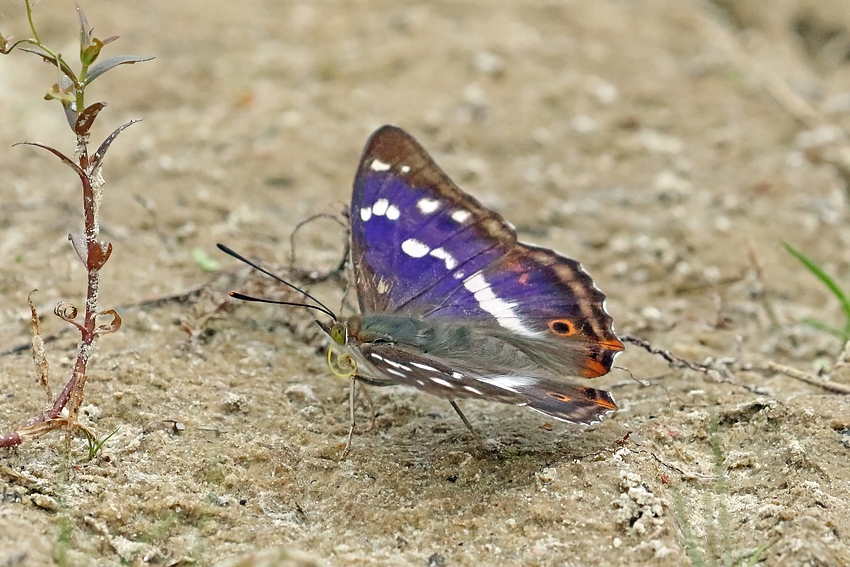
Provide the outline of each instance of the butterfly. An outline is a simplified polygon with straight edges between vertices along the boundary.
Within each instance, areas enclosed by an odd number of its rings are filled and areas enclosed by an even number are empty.
[[[570,382],[566,377],[596,378],[609,372],[615,356],[625,347],[612,330],[612,319],[604,309],[604,296],[578,262],[546,248],[518,242],[515,230],[501,216],[458,188],[414,138],[398,127],[387,125],[374,132],[365,145],[356,175],[350,209],[350,252],[360,314],[340,318],[327,308],[312,307],[333,317],[330,324],[317,322],[333,341],[328,360],[335,374],[351,377],[351,428],[343,459],[352,436],[355,380],[374,385],[406,385],[450,401],[466,425],[472,429],[455,400],[469,398],[526,406],[564,422],[592,424],[617,408],[609,392]]]

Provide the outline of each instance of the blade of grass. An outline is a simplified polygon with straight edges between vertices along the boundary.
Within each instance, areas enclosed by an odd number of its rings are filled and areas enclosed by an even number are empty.
[[[825,273],[821,267],[813,260],[786,242],[783,243],[786,250],[799,261],[816,277],[823,282],[840,302],[845,315],[846,321],[850,322],[850,300],[841,288],[832,277]],[[849,326],[845,323],[845,329]]]
[[[826,332],[845,341],[850,340],[850,334],[846,329],[844,330],[831,326],[819,320],[808,318],[802,320],[803,323],[818,330]]]

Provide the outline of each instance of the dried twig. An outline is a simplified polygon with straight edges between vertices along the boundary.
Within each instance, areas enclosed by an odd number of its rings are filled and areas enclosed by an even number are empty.
[[[788,366],[772,362],[768,362],[762,365],[742,365],[741,370],[765,373],[779,373],[820,388],[845,395],[850,394],[850,385],[830,381],[807,373]]]
[[[652,354],[658,355],[668,361],[672,366],[680,368],[686,368],[704,373],[708,373],[719,370],[714,365],[708,364],[702,364],[691,361],[673,354],[670,351],[653,347],[648,341],[629,335],[623,335],[619,338],[623,340],[639,346]]]

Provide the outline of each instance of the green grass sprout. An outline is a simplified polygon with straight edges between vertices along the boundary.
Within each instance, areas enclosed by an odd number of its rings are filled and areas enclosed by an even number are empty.
[[[93,460],[95,456],[99,453],[107,441],[118,432],[119,428],[117,428],[101,439],[98,439],[94,436],[83,430],[86,438],[88,451],[88,461]]]
[[[809,271],[824,284],[839,301],[845,316],[845,320],[843,328],[833,327],[819,320],[808,318],[803,320],[803,323],[815,328],[829,333],[841,339],[846,343],[850,338],[850,299],[848,296],[831,276],[825,272],[821,266],[802,252],[785,242],[783,244],[786,250],[793,256]]]
[[[208,255],[206,251],[200,248],[195,248],[192,252],[193,259],[198,266],[203,270],[209,272],[214,272],[220,270],[220,263],[212,257]]]

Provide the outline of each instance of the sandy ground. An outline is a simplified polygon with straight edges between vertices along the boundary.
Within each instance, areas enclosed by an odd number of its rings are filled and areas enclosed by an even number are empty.
[[[118,430],[92,462],[82,441],[53,434],[0,455],[0,566],[25,565],[569,565],[850,565],[850,402],[847,397],[776,373],[743,371],[743,365],[784,364],[812,374],[835,363],[841,342],[800,322],[810,316],[841,326],[841,306],[780,245],[786,240],[818,260],[841,282],[850,282],[847,190],[835,167],[823,162],[850,127],[850,14],[845,1],[715,2],[664,0],[413,2],[86,2],[84,6],[97,34],[123,36],[106,53],[152,54],[156,61],[118,69],[96,82],[89,97],[110,102],[94,133],[98,139],[129,118],[144,118],[116,142],[107,161],[102,233],[116,248],[103,273],[101,308],[123,306],[124,328],[100,342],[85,395],[84,420],[101,435]],[[399,388],[371,389],[357,400],[358,430],[349,460],[337,462],[347,428],[347,384],[330,375],[311,315],[299,309],[221,303],[229,288],[287,297],[214,249],[219,240],[286,271],[292,227],[314,213],[338,214],[349,198],[356,162],[369,132],[390,121],[413,133],[463,188],[516,223],[522,237],[580,259],[606,294],[616,328],[695,362],[714,361],[709,374],[675,367],[632,345],[617,361],[647,386],[618,369],[594,383],[612,390],[622,409],[598,427],[557,425],[528,410],[485,402],[462,405],[487,441],[482,448],[440,399]],[[72,174],[43,152],[9,145],[31,139],[72,151],[72,139],[57,104],[40,100],[56,72],[19,52],[0,65],[0,345],[5,349],[28,341],[27,295],[33,288],[47,334],[64,327],[50,312],[60,299],[82,303],[85,275],[65,236],[81,228],[80,195]],[[0,356],[0,427],[11,430],[39,411],[44,401],[27,352]],[[342,250],[342,229],[326,219],[309,227],[298,240],[298,266],[321,271],[334,266]],[[76,17],[70,2],[43,0],[35,12],[46,42],[74,54]],[[67,376],[76,345],[70,332],[48,346],[55,389]],[[0,31],[20,37],[28,35],[21,2],[1,0]],[[803,123],[787,100],[808,104],[830,128]],[[342,282],[311,286],[326,303],[339,306]],[[196,251],[222,262],[218,274],[203,271]],[[211,282],[203,291],[174,302],[139,303],[183,293]],[[787,89],[791,99],[776,101],[777,85]],[[831,379],[850,383],[840,368]]]

